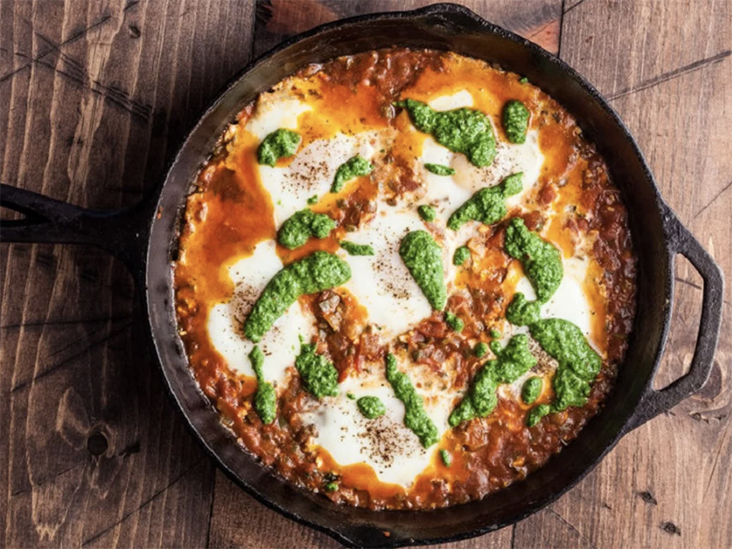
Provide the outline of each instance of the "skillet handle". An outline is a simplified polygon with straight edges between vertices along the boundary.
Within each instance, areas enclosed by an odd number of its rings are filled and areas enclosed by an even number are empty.
[[[669,267],[671,275],[671,289],[673,293],[673,268],[676,255],[680,254],[687,258],[703,278],[703,298],[700,323],[694,353],[688,373],[661,390],[654,390],[650,382],[634,414],[626,425],[626,433],[662,413],[669,410],[685,399],[701,390],[711,373],[720,330],[723,301],[724,281],[722,271],[713,259],[680,221],[668,206],[664,204],[664,226],[669,249]]]
[[[50,198],[34,192],[0,183],[0,206],[23,214],[24,218],[17,220],[0,219],[0,243],[61,243],[93,245],[111,253],[123,261],[133,275],[137,284],[144,283],[146,247],[152,216],[151,201],[144,201],[130,209],[115,211],[104,211],[90,210]]]

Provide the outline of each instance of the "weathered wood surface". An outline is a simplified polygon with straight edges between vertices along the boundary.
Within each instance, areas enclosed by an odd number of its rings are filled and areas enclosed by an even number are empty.
[[[0,245],[0,487],[0,547],[338,547],[330,538],[290,522],[253,501],[217,471],[189,435],[165,394],[153,360],[145,350],[142,312],[135,305],[131,280],[119,263],[94,249],[28,245]],[[95,1],[3,0],[0,4],[0,180],[92,208],[115,208],[133,203],[158,180],[176,144],[206,103],[251,58],[292,34],[347,15],[427,5],[423,0],[259,0],[125,0]],[[640,142],[667,201],[728,273],[732,272],[732,52],[732,2],[725,0],[465,0],[460,3],[558,53],[607,95]],[[700,394],[627,436],[591,475],[552,506],[515,526],[450,547],[665,548],[727,548],[732,546],[731,289],[727,289],[721,343],[711,381]],[[662,386],[684,371],[690,361],[700,301],[700,276],[684,261],[679,261],[673,330],[659,382]]]

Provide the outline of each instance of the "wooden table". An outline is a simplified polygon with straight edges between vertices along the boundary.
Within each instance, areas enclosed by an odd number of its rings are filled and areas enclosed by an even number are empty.
[[[146,351],[143,314],[134,303],[132,280],[119,262],[94,249],[65,246],[0,245],[1,306],[0,389],[0,547],[337,547],[332,539],[286,520],[253,500],[221,474],[190,435],[165,393],[154,361]],[[84,206],[105,209],[132,205],[158,181],[179,140],[220,88],[251,59],[286,37],[323,22],[358,13],[416,7],[429,3],[418,0],[136,0],[83,1],[3,0],[0,8],[0,180]],[[593,82],[611,102],[639,140],[667,201],[728,273],[732,273],[732,0],[463,0],[472,10],[554,51]],[[699,394],[626,436],[594,472],[556,503],[515,526],[451,547],[670,548],[728,548],[732,546],[731,290],[728,285],[720,346],[710,381]],[[701,277],[682,259],[675,272],[677,284],[673,330],[658,383],[664,386],[688,367],[698,320]]]

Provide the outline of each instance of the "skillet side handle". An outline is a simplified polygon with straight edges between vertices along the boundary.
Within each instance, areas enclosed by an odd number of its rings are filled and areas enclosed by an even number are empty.
[[[55,243],[93,245],[106,251],[122,260],[132,274],[138,287],[144,286],[145,257],[152,216],[151,201],[144,201],[129,209],[117,211],[97,211],[83,208],[47,197],[34,192],[0,183],[0,206],[23,214],[24,218],[16,220],[0,219],[0,243]]]
[[[668,206],[664,205],[664,223],[670,254],[670,272],[673,273],[675,255],[680,254],[687,258],[703,278],[703,298],[700,323],[694,353],[688,373],[678,379],[666,387],[658,391],[649,386],[644,394],[636,411],[626,426],[626,433],[660,414],[671,409],[683,400],[698,392],[705,384],[712,370],[720,330],[723,301],[724,281],[722,271],[713,259],[680,221]]]

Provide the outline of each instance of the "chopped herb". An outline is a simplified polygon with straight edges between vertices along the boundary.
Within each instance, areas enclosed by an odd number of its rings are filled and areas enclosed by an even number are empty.
[[[466,246],[460,246],[455,250],[453,258],[453,265],[460,266],[464,264],[470,256],[470,249]]]
[[[300,296],[319,292],[342,285],[351,278],[351,271],[349,265],[335,254],[321,251],[317,251],[312,254],[290,264],[278,272],[268,283],[255,303],[244,324],[244,335],[255,343],[259,341],[275,322]]]
[[[346,183],[356,177],[368,175],[372,171],[373,167],[369,161],[357,155],[338,167],[331,189],[331,192],[335,193],[340,192]]]
[[[427,222],[431,222],[435,220],[436,216],[436,211],[432,206],[426,205],[420,205],[418,208],[418,212],[420,216],[423,220]]]
[[[295,362],[295,366],[299,373],[307,390],[317,398],[321,398],[325,396],[336,396],[338,393],[338,372],[332,362],[328,361],[324,356],[316,354],[315,349],[315,344],[303,344],[300,353]]]
[[[407,375],[398,370],[395,356],[389,352],[386,357],[386,377],[393,389],[396,397],[405,405],[404,424],[416,434],[424,448],[430,447],[439,440],[437,428],[424,410],[422,398],[417,393]]]
[[[445,449],[441,449],[440,452],[440,456],[443,463],[446,467],[450,467],[452,463],[452,457],[450,453]]]
[[[506,198],[519,193],[523,187],[523,171],[506,177],[501,183],[492,187],[487,187],[478,191],[452,214],[446,225],[453,230],[458,230],[464,223],[474,220],[489,225],[501,220],[507,213],[505,202]]]
[[[267,135],[260,145],[257,152],[258,163],[274,167],[279,158],[294,155],[301,140],[300,135],[290,130],[284,129],[279,129]]]
[[[348,399],[352,400],[356,400],[358,398],[352,393],[347,393],[346,395]]]
[[[479,342],[474,348],[473,350],[474,354],[477,358],[481,358],[485,356],[488,352],[489,348],[487,344],[484,342]]]
[[[474,166],[483,167],[490,165],[495,157],[495,139],[491,122],[485,114],[477,110],[466,108],[461,108],[448,111],[436,111],[423,102],[408,99],[394,103],[395,105],[406,109],[414,126],[420,131],[431,134],[437,142],[454,152],[465,154]]]
[[[459,333],[464,329],[464,323],[458,316],[448,310],[445,314],[445,321],[452,330]]]
[[[423,164],[427,170],[432,173],[437,175],[444,176],[448,176],[453,175],[456,173],[454,169],[448,166],[438,164],[428,163]]]
[[[334,482],[330,482],[324,486],[324,490],[331,492],[337,491],[339,487],[338,483]]]
[[[321,239],[326,238],[335,227],[335,221],[325,214],[315,213],[308,209],[304,209],[295,213],[283,223],[278,232],[278,242],[285,247],[291,250],[299,247],[305,244],[312,236]]]
[[[369,245],[362,245],[354,243],[347,241],[341,241],[340,245],[349,255],[356,256],[371,256],[375,255],[373,247]]]
[[[516,144],[521,144],[525,143],[531,113],[522,102],[515,100],[508,101],[503,109],[502,118],[503,126],[507,137],[510,142]]]
[[[382,401],[378,397],[370,396],[365,396],[357,399],[357,407],[364,417],[371,419],[378,418],[386,413],[386,408]]]
[[[399,253],[411,274],[434,309],[443,310],[447,300],[447,292],[444,279],[441,250],[439,246],[428,232],[421,230],[408,233],[402,240]]]
[[[523,77],[519,78],[519,82],[522,84],[525,84],[529,82],[529,79],[525,76],[521,76]]]
[[[312,205],[316,204],[319,200],[318,196],[316,195],[314,195],[307,199],[307,203],[308,205]]]

